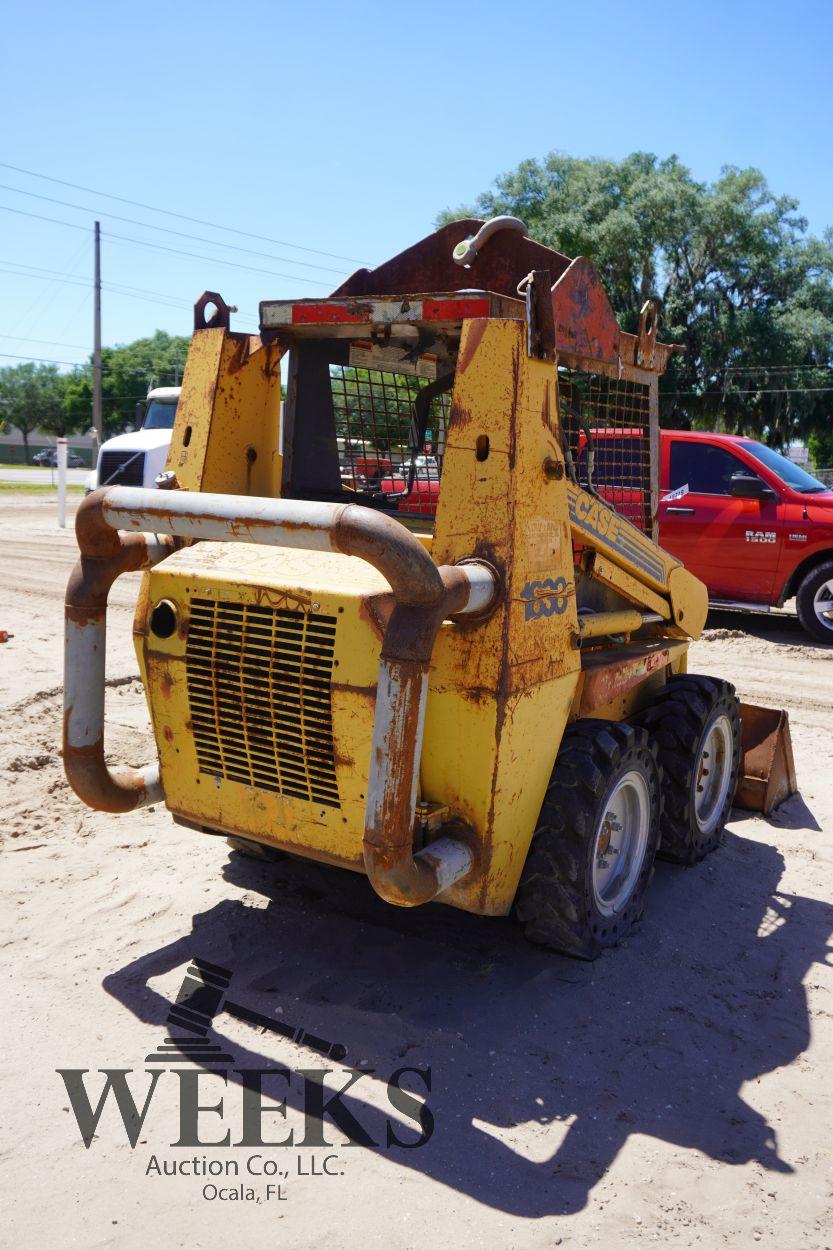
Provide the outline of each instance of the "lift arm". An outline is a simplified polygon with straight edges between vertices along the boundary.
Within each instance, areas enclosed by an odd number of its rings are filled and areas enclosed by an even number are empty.
[[[680,637],[699,638],[705,624],[708,608],[707,588],[675,558],[656,545],[634,525],[598,497],[569,482],[567,488],[569,519],[574,540],[587,550],[584,565],[585,573],[613,589],[655,619],[668,621],[671,632]],[[618,628],[601,632],[620,632],[623,624],[619,620]],[[646,622],[641,620],[630,625],[631,630]]]

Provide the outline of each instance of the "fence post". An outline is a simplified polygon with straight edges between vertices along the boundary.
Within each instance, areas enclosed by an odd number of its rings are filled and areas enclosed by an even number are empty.
[[[66,499],[67,477],[67,439],[63,437],[57,439],[58,499],[58,525],[62,528],[66,528]]]

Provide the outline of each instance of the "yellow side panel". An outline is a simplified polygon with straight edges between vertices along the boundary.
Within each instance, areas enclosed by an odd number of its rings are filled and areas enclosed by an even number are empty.
[[[484,874],[469,885],[454,886],[443,895],[444,900],[464,909],[492,915],[504,914],[510,910],[574,695],[576,677],[571,674],[511,695],[502,706],[497,698],[483,698],[475,703],[464,693],[429,694],[422,776],[422,797],[450,804],[480,835]]]
[[[279,452],[281,388],[280,373],[281,348],[275,344],[263,345],[258,337],[228,332],[222,329],[197,330],[192,337],[166,468],[175,472],[179,486],[184,490],[272,497],[280,495],[281,459]]]
[[[483,320],[465,325],[452,401],[432,555],[439,565],[475,555],[490,561],[500,571],[508,594],[488,622],[442,627],[432,664],[421,775],[423,798],[444,803],[467,820],[479,836],[484,872],[472,884],[453,887],[445,897],[456,906],[497,915],[510,908],[575,692],[581,662],[570,641],[577,622],[573,562],[565,480],[546,477],[543,462],[562,459],[558,431],[555,367],[526,356],[523,324],[513,321]]]

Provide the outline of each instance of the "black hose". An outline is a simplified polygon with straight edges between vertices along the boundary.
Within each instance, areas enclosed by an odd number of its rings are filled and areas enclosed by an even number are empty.
[[[452,389],[455,373],[450,372],[421,387],[414,401],[409,440],[411,455],[408,479],[408,494],[413,489],[416,473],[415,457],[421,453],[425,440],[432,401],[438,396]]]

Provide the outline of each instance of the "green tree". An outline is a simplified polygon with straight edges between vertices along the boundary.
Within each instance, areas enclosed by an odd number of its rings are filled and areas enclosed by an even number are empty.
[[[189,343],[188,337],[170,335],[158,329],[153,336],[137,340],[129,344],[102,348],[102,395],[105,438],[133,427],[137,402],[145,398],[148,388],[181,384]],[[87,428],[92,424],[92,366],[88,363],[68,376],[66,391],[68,412],[80,427]]]
[[[808,444],[811,460],[815,469],[833,469],[833,422],[831,422],[826,429],[814,432],[809,439]]]
[[[61,437],[73,428],[65,407],[66,378],[52,365],[27,362],[0,370],[0,415],[4,424],[18,430],[23,437],[25,458],[29,463],[29,435],[38,428]]]
[[[715,184],[698,183],[678,158],[635,153],[620,161],[572,158],[554,152],[542,161],[529,160],[497,179],[493,190],[480,195],[473,206],[440,215],[440,223],[464,216],[519,215],[528,225],[531,236],[572,257],[583,254],[595,263],[624,329],[634,331],[644,299],[655,298],[660,308],[662,338],[680,345],[661,384],[661,419],[666,426],[696,426],[752,434],[778,446],[829,426],[833,395],[833,232],[820,239],[810,236],[795,199],[774,195],[760,171],[726,167]]]

